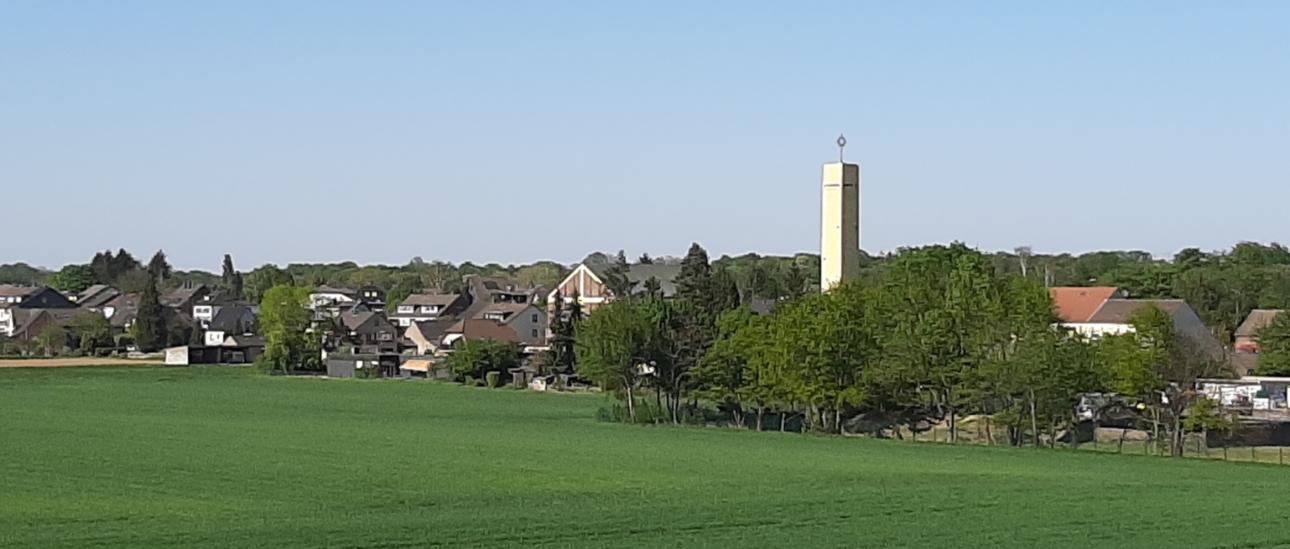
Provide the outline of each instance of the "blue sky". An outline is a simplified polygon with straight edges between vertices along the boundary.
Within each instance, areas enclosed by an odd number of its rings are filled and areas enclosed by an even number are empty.
[[[1166,255],[1184,247],[1221,248],[1240,240],[1290,240],[1290,3],[860,2],[62,2],[9,0],[0,4],[0,173],[6,229],[0,259],[52,266],[89,259],[96,249],[126,247],[143,256],[163,247],[177,266],[215,269],[227,251],[246,269],[265,262],[332,261],[403,263],[414,256],[483,262],[576,261],[594,249],[681,255],[692,240],[718,254],[811,252],[818,248],[819,165],[835,157],[834,137],[846,131],[848,158],[864,165],[863,245],[872,252],[955,239],[990,250],[1029,245],[1043,252],[1133,248]]]

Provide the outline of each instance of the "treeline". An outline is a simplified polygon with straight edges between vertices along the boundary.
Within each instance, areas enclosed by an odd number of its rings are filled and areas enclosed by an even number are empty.
[[[958,244],[903,250],[884,259],[863,278],[822,294],[812,294],[784,303],[771,315],[757,316],[740,305],[739,296],[716,284],[700,248],[686,258],[676,299],[639,298],[615,301],[594,311],[572,329],[577,372],[623,399],[627,420],[682,422],[707,415],[711,405],[738,426],[782,429],[791,421],[805,431],[841,433],[849,420],[894,431],[930,421],[947,423],[952,441],[958,437],[957,422],[966,414],[986,416],[1016,444],[1056,440],[1077,423],[1076,406],[1082,394],[1113,391],[1142,406],[1131,410],[1177,454],[1181,454],[1183,434],[1205,418],[1193,414],[1193,424],[1184,424],[1184,412],[1195,398],[1194,380],[1222,373],[1223,363],[1196,350],[1175,332],[1170,316],[1148,306],[1133,319],[1137,332],[1091,341],[1058,327],[1048,292],[1040,280],[996,268],[994,258]],[[775,417],[776,426],[766,426],[766,417]]]
[[[1205,252],[1195,248],[1184,249],[1169,259],[1159,259],[1144,251],[1103,251],[1080,254],[1036,254],[1025,247],[986,256],[998,273],[1021,277],[1048,286],[1119,286],[1133,297],[1185,299],[1224,342],[1228,340],[1251,309],[1262,308],[1290,308],[1290,250],[1280,244],[1241,243],[1226,251]],[[467,275],[507,277],[532,286],[552,287],[567,274],[571,266],[549,261],[523,265],[452,263],[415,258],[403,266],[361,265],[351,262],[320,264],[262,265],[244,274],[246,298],[256,302],[275,284],[360,286],[374,285],[387,291],[389,301],[396,302],[411,293],[432,289],[453,292],[463,291],[462,280]],[[145,275],[162,251],[145,266],[124,250],[100,252],[89,263],[69,265],[53,273],[24,264],[0,265],[0,284],[48,284],[63,291],[77,291],[93,283],[107,283],[129,292],[142,291]],[[768,257],[748,254],[717,259],[712,263],[725,268],[737,279],[742,295],[780,299],[815,290],[819,275],[819,256],[810,253],[788,257]],[[171,270],[168,263],[164,265],[169,274],[161,280],[163,288],[186,283],[221,284],[228,273]],[[886,262],[901,254],[862,257],[860,278],[867,281],[878,275]],[[597,252],[588,256],[584,261],[611,264],[615,257]],[[636,262],[669,262],[677,259],[642,256]]]

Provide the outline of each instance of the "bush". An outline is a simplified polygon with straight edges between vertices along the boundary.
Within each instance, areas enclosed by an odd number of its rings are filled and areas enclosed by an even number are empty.
[[[462,377],[462,381],[463,385],[468,386],[476,386],[476,381],[474,377],[470,375],[466,375]]]
[[[486,386],[490,388],[498,388],[500,381],[500,372],[496,371],[489,371],[485,374]]]

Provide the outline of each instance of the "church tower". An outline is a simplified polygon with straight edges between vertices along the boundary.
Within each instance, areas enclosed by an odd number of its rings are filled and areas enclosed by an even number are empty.
[[[842,150],[846,143],[845,137],[839,136],[837,143],[839,147],[839,161],[823,165],[822,188],[821,245],[820,253],[821,263],[821,290],[826,291],[855,276],[859,269],[860,237],[860,165],[843,162]]]

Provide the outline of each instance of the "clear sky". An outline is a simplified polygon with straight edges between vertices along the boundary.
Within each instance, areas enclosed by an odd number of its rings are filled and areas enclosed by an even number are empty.
[[[595,249],[680,255],[692,240],[720,253],[788,253],[818,249],[819,165],[836,157],[835,136],[847,132],[847,158],[863,163],[863,248],[874,251],[957,239],[990,250],[1029,245],[1042,252],[1137,248],[1166,256],[1185,246],[1222,249],[1239,240],[1290,240],[1290,2],[458,2],[74,2],[0,1],[0,183],[3,218],[0,263],[20,260],[47,266],[88,259],[97,249],[125,247],[144,257],[163,247],[178,267],[216,269],[227,251],[246,269],[265,262],[336,261],[403,263],[414,256],[476,262],[576,261]]]

